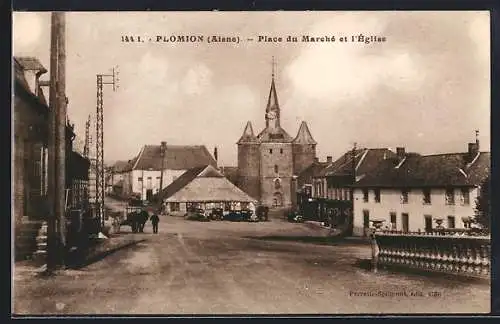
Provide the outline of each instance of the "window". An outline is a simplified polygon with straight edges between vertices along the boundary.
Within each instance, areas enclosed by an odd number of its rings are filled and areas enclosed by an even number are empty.
[[[279,169],[278,171],[278,165],[274,165],[274,172],[277,173],[278,173]]]
[[[429,189],[423,189],[423,204],[431,204],[431,190]]]
[[[179,211],[180,211],[180,203],[176,202],[171,202],[170,205],[170,211],[174,212]]]
[[[397,220],[396,213],[394,212],[390,212],[390,216],[391,228],[392,230],[396,230],[397,226]]]
[[[152,186],[152,177],[148,177],[147,180],[147,188],[151,188]]]
[[[143,178],[142,177],[138,177],[138,181],[141,182],[143,181]]]
[[[409,199],[409,194],[408,190],[402,190],[401,195],[401,203],[403,204],[407,204]]]
[[[454,190],[452,189],[446,189],[445,198],[445,203],[448,205],[453,205],[455,204],[454,195]]]
[[[271,149],[269,149],[269,153],[272,154],[273,152],[273,150]]]
[[[281,147],[280,152],[280,154],[283,154],[283,149]]]
[[[380,189],[375,189],[374,191],[375,197],[375,201],[376,203],[380,203]]]
[[[455,217],[453,216],[448,216],[447,221],[448,219],[448,225],[447,227],[451,229],[454,229],[455,227]]]
[[[368,190],[364,189],[366,190],[363,190],[363,200],[364,202],[368,202],[369,200],[369,194]]]
[[[462,205],[469,205],[470,203],[470,196],[469,189],[467,188],[462,188],[461,191],[461,201]]]

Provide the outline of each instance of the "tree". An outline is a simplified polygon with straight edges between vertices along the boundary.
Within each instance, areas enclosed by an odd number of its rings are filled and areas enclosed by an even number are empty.
[[[490,192],[491,188],[490,178],[489,176],[481,183],[480,191],[479,195],[476,200],[476,207],[475,211],[474,222],[481,225],[483,228],[488,229],[490,228],[491,212],[491,208],[490,204],[491,200]]]

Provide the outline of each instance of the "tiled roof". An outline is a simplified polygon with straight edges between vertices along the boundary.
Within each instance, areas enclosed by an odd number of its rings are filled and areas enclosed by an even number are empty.
[[[352,175],[353,166],[356,168],[356,174],[360,175],[368,173],[375,169],[379,163],[385,159],[393,158],[396,154],[387,148],[371,148],[369,149],[365,148],[363,149],[358,149],[354,151],[348,151],[339,158],[323,169],[318,176],[321,177],[328,176],[326,177],[339,176]],[[353,154],[354,152],[354,166],[353,163]]]
[[[216,162],[205,146],[201,145],[188,146],[182,145],[167,145],[165,155],[163,167],[164,169],[177,170],[187,170],[196,167],[210,164],[211,165],[216,166]],[[137,170],[161,170],[162,166],[161,145],[145,145],[137,157],[131,160],[127,167],[128,171],[132,169]]]
[[[474,159],[473,163],[469,164],[468,153],[456,153],[432,155],[421,156],[413,154],[407,155],[405,160],[401,163],[396,159],[389,159],[382,162],[375,170],[358,181],[355,187],[436,187],[459,186],[468,186],[479,185],[488,175],[490,171],[490,152],[482,152]],[[399,168],[395,167],[400,164]]]

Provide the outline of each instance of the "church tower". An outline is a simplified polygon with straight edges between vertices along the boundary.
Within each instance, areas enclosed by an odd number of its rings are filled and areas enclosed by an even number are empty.
[[[254,134],[251,122],[248,121],[241,137],[237,143],[238,147],[238,180],[239,188],[255,199],[260,200],[260,144],[257,138]]]
[[[292,142],[293,138],[282,128],[280,123],[281,111],[279,104],[274,75],[274,59],[273,61],[273,70],[270,89],[265,112],[265,117],[266,127],[257,137],[260,143],[260,167],[261,203],[274,208],[287,207],[291,206],[291,190],[293,171],[293,159]]]
[[[294,174],[298,175],[306,168],[313,163],[316,156],[316,146],[317,142],[313,138],[305,121],[303,121],[300,126],[297,135],[293,141],[293,156]]]

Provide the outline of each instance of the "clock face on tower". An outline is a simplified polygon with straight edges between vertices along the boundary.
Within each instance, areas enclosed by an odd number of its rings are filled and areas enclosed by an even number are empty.
[[[268,119],[272,120],[276,118],[276,112],[272,111],[271,111],[267,113],[267,119]]]

